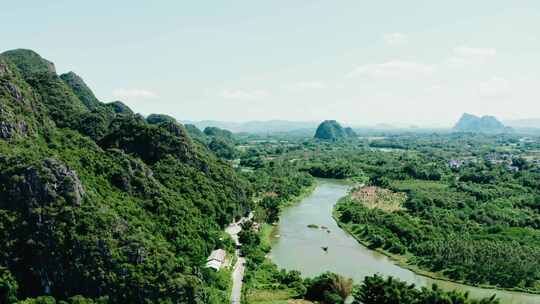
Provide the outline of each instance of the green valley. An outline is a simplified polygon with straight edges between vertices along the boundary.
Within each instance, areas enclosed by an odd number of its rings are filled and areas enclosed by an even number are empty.
[[[227,303],[230,299],[232,265],[216,272],[205,266],[207,258],[214,249],[225,249],[229,260],[234,260],[234,242],[224,231],[225,226],[251,213],[252,221],[242,222],[240,254],[247,259],[242,295],[242,303],[342,303],[348,298],[356,303],[497,303],[496,298],[472,299],[465,292],[444,290],[435,286],[418,288],[403,280],[373,274],[355,282],[338,273],[324,272],[310,278],[293,269],[279,269],[269,256],[282,212],[304,200],[318,187],[317,178],[346,180],[354,189],[335,206],[334,215],[339,224],[371,249],[393,256],[402,266],[427,275],[469,284],[531,292],[540,292],[540,232],[538,139],[512,134],[449,133],[444,134],[356,132],[333,121],[324,121],[313,137],[284,133],[272,135],[238,134],[216,127],[198,128],[191,124],[183,125],[171,116],[160,114],[140,115],[120,101],[101,103],[77,73],[56,74],[54,65],[31,50],[13,50],[0,54],[0,297],[4,303]],[[315,221],[302,227],[330,235],[333,231]]]

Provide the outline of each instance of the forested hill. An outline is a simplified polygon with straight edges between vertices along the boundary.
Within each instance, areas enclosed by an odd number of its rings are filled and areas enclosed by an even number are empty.
[[[506,133],[512,131],[512,128],[506,127],[496,118],[492,116],[485,116],[479,117],[468,113],[464,113],[456,124],[453,129],[460,132],[486,133],[490,133],[494,134],[499,133]]]
[[[319,140],[332,141],[340,140],[348,138],[353,138],[357,136],[353,130],[349,127],[344,128],[335,120],[324,120],[318,127],[315,133],[314,138]]]
[[[210,251],[219,246],[223,226],[250,208],[250,188],[227,163],[219,159],[202,144],[190,138],[185,128],[173,120],[153,115],[148,121],[120,102],[101,103],[80,77],[73,72],[58,76],[53,64],[31,50],[14,50],[0,54],[0,275],[1,303],[45,295],[76,303],[71,297],[78,295],[93,299],[108,299],[109,303],[219,303],[224,299],[201,267]]]

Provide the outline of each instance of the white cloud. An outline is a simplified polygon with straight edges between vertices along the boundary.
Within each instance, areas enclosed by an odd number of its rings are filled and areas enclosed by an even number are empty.
[[[504,98],[509,96],[510,92],[510,85],[509,81],[503,78],[497,77],[492,77],[492,78],[479,84],[478,88],[478,92],[479,96],[483,98],[494,99],[499,99]]]
[[[264,98],[268,97],[269,95],[268,91],[264,90],[248,90],[230,89],[226,89],[222,91],[220,95],[222,98],[234,100],[252,100]]]
[[[342,83],[335,83],[323,81],[301,81],[292,84],[288,84],[283,86],[285,89],[289,89],[299,91],[311,91],[315,90],[336,89],[342,89],[346,86]]]
[[[453,54],[448,61],[448,64],[452,67],[465,67],[470,65],[479,64],[483,64],[494,58],[497,54],[497,50],[493,48],[482,48],[463,46],[459,46],[453,49]]]
[[[118,99],[132,100],[135,99],[150,99],[157,98],[158,96],[155,92],[145,89],[138,89],[134,88],[130,89],[125,89],[121,88],[119,89],[115,89],[113,92],[113,96]]]
[[[463,56],[472,57],[492,57],[496,55],[497,53],[496,49],[492,48],[476,48],[464,46],[460,46],[455,48],[454,47],[454,52],[459,55]]]
[[[434,70],[433,66],[421,63],[408,61],[394,60],[378,64],[368,64],[359,66],[349,73],[348,77],[364,76],[377,79],[408,79],[428,76],[432,74]]]
[[[425,88],[424,91],[428,93],[439,93],[443,91],[443,90],[447,87],[441,84],[432,84],[434,85],[430,85]]]
[[[384,34],[383,38],[386,44],[392,46],[402,45],[407,43],[408,42],[408,38],[405,34],[397,32],[393,33]]]
[[[325,89],[329,87],[330,86],[326,83],[321,81],[301,81],[303,82],[299,82],[293,85],[294,88],[303,89]]]

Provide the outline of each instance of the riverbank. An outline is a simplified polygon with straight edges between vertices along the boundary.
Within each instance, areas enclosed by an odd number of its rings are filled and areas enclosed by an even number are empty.
[[[276,230],[278,227],[278,223],[261,223],[257,233],[260,240],[259,248],[265,253],[264,259],[255,268],[249,267],[250,263],[245,269],[245,277],[248,278],[244,285],[242,293],[244,303],[255,304],[286,304],[290,303],[297,304],[312,304],[312,302],[298,298],[298,291],[292,288],[282,286],[276,291],[275,284],[275,277],[281,274],[277,267],[267,255],[271,248],[273,240],[275,241]],[[307,187],[303,188],[299,195],[293,197],[280,205],[281,212],[298,204],[307,197],[311,195],[318,185],[318,181],[314,180],[313,184]]]
[[[278,226],[278,222],[270,224],[268,223],[262,223],[260,227],[261,246],[268,247],[268,252],[272,244],[276,237],[276,231]],[[314,192],[318,185],[318,181],[315,179],[314,183],[309,186],[304,188],[299,195],[295,196],[288,200],[280,206],[280,213],[286,209],[294,206],[300,203],[304,199],[309,196]]]
[[[540,304],[540,295],[503,290],[480,288],[447,281],[439,280],[419,274],[399,265],[387,255],[367,248],[338,225],[332,216],[333,208],[337,201],[349,193],[350,186],[342,181],[332,180],[318,180],[318,186],[311,196],[307,197],[300,203],[284,210],[280,216],[279,226],[275,228],[280,237],[273,240],[272,249],[269,255],[270,259],[281,269],[300,271],[303,278],[312,278],[328,271],[352,278],[357,283],[363,282],[365,278],[377,275],[384,277],[393,277],[409,284],[414,284],[419,290],[424,287],[429,290],[433,284],[437,284],[440,290],[447,292],[458,290],[461,294],[467,292],[471,299],[478,299],[489,298],[495,293],[501,304]],[[327,230],[315,229],[308,228],[308,224],[326,225]],[[321,248],[329,248],[325,251]]]
[[[368,249],[379,253],[386,256],[398,266],[411,271],[415,274],[439,281],[443,281],[488,290],[495,290],[528,294],[533,295],[540,295],[540,291],[531,290],[518,288],[519,287],[510,288],[506,288],[484,284],[471,284],[465,281],[454,280],[439,273],[432,272],[428,270],[420,268],[419,266],[408,262],[412,255],[410,257],[403,255],[394,254],[381,248],[370,248],[370,244],[368,241],[353,233],[348,225],[339,221],[339,217],[335,208],[332,212],[332,217],[338,226],[349,235],[354,238],[357,242]]]
[[[299,203],[304,199],[313,193],[313,191],[317,188],[318,182],[316,179],[315,180],[312,185],[311,185],[307,187],[303,188],[300,194],[295,196],[288,200],[283,204],[281,205],[282,209],[285,208],[293,206]]]

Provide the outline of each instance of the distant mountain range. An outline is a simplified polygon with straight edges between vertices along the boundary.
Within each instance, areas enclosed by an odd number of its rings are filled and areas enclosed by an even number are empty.
[[[314,132],[320,122],[313,121],[293,121],[279,120],[259,121],[237,122],[229,122],[210,120],[206,120],[202,121],[181,121],[182,123],[195,125],[202,130],[208,127],[216,127],[228,130],[237,133],[243,132],[248,133],[263,134],[297,131],[306,130],[304,131]]]
[[[499,133],[528,131],[533,132],[540,130],[540,119],[505,120],[504,123],[500,121],[494,116],[484,116],[480,117],[471,114],[465,113],[456,124],[453,128],[441,127],[429,127],[398,125],[388,124],[383,123],[372,125],[358,125],[352,126],[355,131],[360,133],[368,131],[402,131],[425,132],[447,132],[452,130],[460,132]],[[178,120],[184,124],[194,125],[202,131],[207,127],[216,127],[228,130],[234,133],[268,134],[285,133],[306,136],[312,136],[316,131],[319,125],[319,121],[297,121],[279,120],[236,122],[209,120],[198,121],[182,120]]]
[[[529,129],[540,129],[540,118],[531,118],[527,119],[507,120],[503,121],[506,125],[514,128]]]
[[[312,136],[315,132],[320,122],[318,121],[296,121],[278,120],[260,121],[234,122],[211,120],[196,121],[188,120],[179,120],[181,123],[195,126],[201,130],[203,130],[207,127],[216,127],[229,130],[235,133],[269,134],[283,133],[307,136]],[[361,130],[366,131],[383,131],[402,130],[429,131],[431,132],[444,129],[445,128],[423,128],[416,126],[397,125],[382,123],[371,125],[356,125],[350,126],[357,132]]]
[[[456,124],[453,128],[454,131],[463,132],[488,133],[503,133],[512,132],[512,128],[506,126],[499,121],[496,117],[487,115],[479,117],[468,113],[464,113]]]

